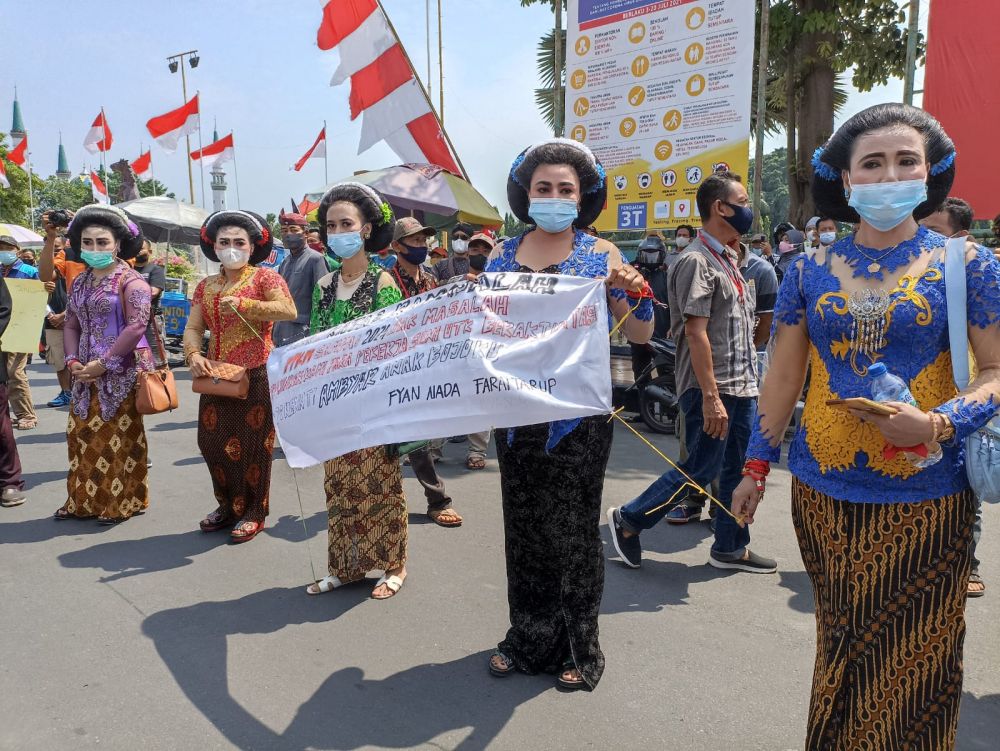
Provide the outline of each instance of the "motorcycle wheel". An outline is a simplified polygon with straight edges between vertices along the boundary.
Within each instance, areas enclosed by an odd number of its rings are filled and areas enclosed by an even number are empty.
[[[674,434],[678,409],[676,405],[667,406],[660,401],[647,395],[644,388],[639,395],[639,414],[643,421],[652,431],[663,434]],[[668,390],[672,393],[674,388],[673,378],[669,376],[660,376],[654,379],[649,383]]]

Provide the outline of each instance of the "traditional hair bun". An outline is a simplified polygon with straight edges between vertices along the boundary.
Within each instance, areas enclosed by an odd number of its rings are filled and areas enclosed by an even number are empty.
[[[67,229],[67,234],[70,244],[66,251],[67,258],[72,261],[79,261],[79,251],[82,232],[87,227],[96,225],[105,227],[111,231],[119,245],[118,257],[127,261],[139,254],[143,244],[143,237],[140,227],[119,207],[101,204],[91,204],[78,210]]]
[[[575,140],[562,138],[555,138],[528,147],[514,160],[509,174],[507,186],[508,201],[512,211],[523,223],[535,224],[528,212],[530,203],[528,192],[533,174],[540,164],[568,165],[575,170],[580,181],[581,195],[579,215],[574,222],[575,227],[581,228],[590,226],[602,212],[606,201],[607,189],[606,173],[603,166],[590,149]]]
[[[273,239],[272,234],[264,218],[254,212],[239,210],[223,210],[211,214],[203,223],[200,233],[200,244],[203,254],[214,263],[219,261],[215,249],[216,238],[220,228],[228,226],[238,227],[245,230],[254,247],[249,260],[250,265],[256,265],[267,259],[271,254],[273,247]]]
[[[395,225],[395,218],[392,208],[382,195],[369,186],[355,181],[346,181],[332,186],[321,199],[317,217],[321,239],[325,246],[327,241],[326,218],[329,207],[338,202],[348,202],[357,207],[366,223],[372,224],[371,236],[365,241],[365,250],[371,254],[388,247],[391,243]]]

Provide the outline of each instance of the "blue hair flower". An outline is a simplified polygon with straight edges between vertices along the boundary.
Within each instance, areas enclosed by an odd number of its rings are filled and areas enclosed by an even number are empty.
[[[822,161],[822,156],[824,152],[824,147],[819,147],[814,152],[811,163],[814,169],[815,174],[825,180],[833,182],[840,179],[840,173],[829,165]]]
[[[526,152],[519,155],[513,162],[510,172],[510,177],[514,183],[522,187],[524,187],[517,178],[516,171],[524,161]]]
[[[948,170],[954,163],[956,156],[956,151],[951,151],[951,152],[931,167],[930,172],[931,176],[936,176]]]
[[[605,170],[600,162],[595,162],[595,167],[598,178],[598,182],[587,192],[592,193],[600,191],[606,185],[606,174]]]

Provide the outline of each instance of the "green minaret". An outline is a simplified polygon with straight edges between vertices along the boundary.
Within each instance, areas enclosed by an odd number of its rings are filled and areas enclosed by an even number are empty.
[[[15,98],[13,104],[13,116],[12,125],[10,131],[10,135],[12,142],[17,143],[21,138],[25,137],[26,133],[24,126],[20,107],[15,87]]]
[[[58,155],[56,175],[59,179],[68,180],[72,174],[69,168],[65,150],[61,140],[61,133],[58,151]]]

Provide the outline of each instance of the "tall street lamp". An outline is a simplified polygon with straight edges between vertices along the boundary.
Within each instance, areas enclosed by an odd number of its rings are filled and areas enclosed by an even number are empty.
[[[167,57],[169,72],[175,73],[180,70],[181,75],[183,99],[185,104],[188,100],[186,85],[186,77],[184,64],[184,59],[186,55],[189,64],[192,69],[197,67],[200,61],[197,50],[191,50]],[[186,154],[189,178],[190,200],[191,204],[195,206],[193,179],[193,171],[190,154],[191,153],[190,138],[186,133],[185,137],[186,143]]]

